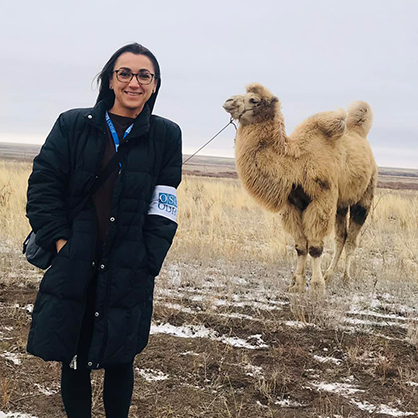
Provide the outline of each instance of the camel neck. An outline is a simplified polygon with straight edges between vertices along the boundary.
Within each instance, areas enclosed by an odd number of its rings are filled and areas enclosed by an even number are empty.
[[[261,150],[270,147],[277,153],[286,155],[288,139],[285,130],[283,115],[279,114],[272,119],[263,122],[241,126],[240,127],[238,133],[238,137],[242,136],[246,138],[244,142],[241,145],[248,148]]]

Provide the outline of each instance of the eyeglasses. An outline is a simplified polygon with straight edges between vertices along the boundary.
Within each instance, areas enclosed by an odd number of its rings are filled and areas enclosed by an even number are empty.
[[[130,69],[122,68],[118,70],[114,70],[114,73],[116,73],[116,78],[117,78],[119,82],[125,83],[129,83],[133,78],[135,76],[139,84],[144,85],[149,85],[152,81],[155,75],[146,70],[142,70],[137,73],[133,73]]]

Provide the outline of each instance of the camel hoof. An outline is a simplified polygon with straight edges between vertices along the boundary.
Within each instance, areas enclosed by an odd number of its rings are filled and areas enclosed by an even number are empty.
[[[332,282],[334,275],[334,273],[330,271],[327,271],[324,276],[324,279],[327,284]]]
[[[288,288],[288,291],[291,293],[304,293],[305,291],[305,286],[302,286],[296,283],[292,285]]]
[[[343,278],[343,282],[347,284],[348,283],[352,281],[352,279],[350,275],[346,273],[344,273]]]
[[[289,286],[288,291],[292,293],[304,293],[305,291],[306,281],[305,277],[301,276],[296,276],[295,274],[292,279],[292,284]]]

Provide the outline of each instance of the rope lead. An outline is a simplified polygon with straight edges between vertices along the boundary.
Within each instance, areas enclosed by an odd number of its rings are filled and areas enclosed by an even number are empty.
[[[183,165],[184,165],[200,151],[205,147],[212,141],[221,133],[231,124],[237,129],[237,128],[234,122],[233,121],[232,116],[228,124],[224,127],[208,141],[193,154],[185,160],[182,164]]]

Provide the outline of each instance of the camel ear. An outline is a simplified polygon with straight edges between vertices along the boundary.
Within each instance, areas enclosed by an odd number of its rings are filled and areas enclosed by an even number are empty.
[[[257,94],[257,95],[266,97],[267,96],[272,94],[261,84],[259,83],[253,83],[246,86],[246,92],[248,93],[252,93]]]
[[[279,99],[275,96],[273,96],[270,101],[271,104],[279,101]]]

